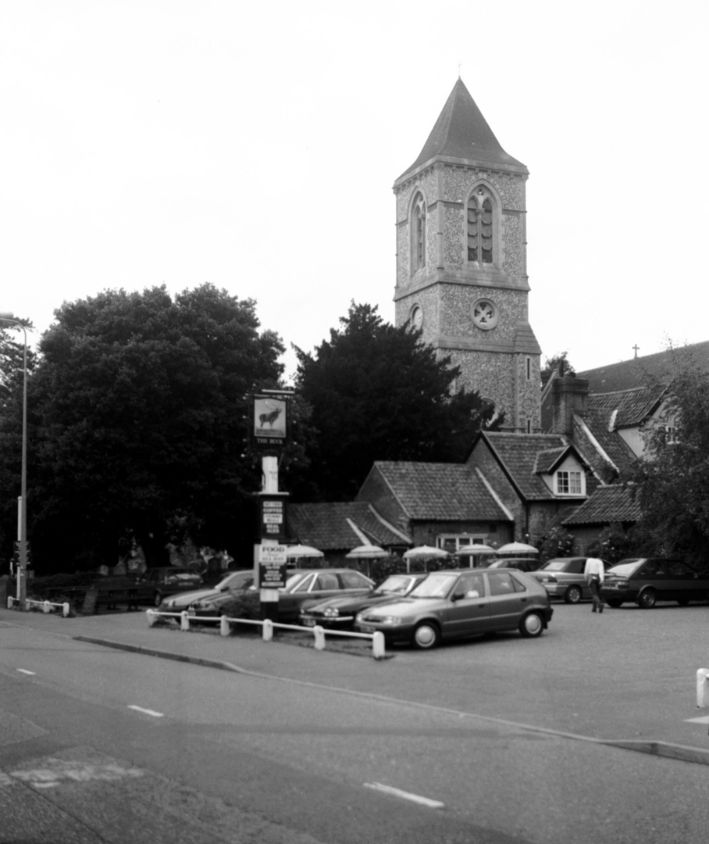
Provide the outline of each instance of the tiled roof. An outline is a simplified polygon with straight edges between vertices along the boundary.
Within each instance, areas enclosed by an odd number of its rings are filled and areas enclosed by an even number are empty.
[[[313,546],[324,551],[351,549],[364,543],[361,536],[352,526],[351,522],[367,537],[367,541],[383,547],[406,544],[410,540],[398,532],[389,528],[384,520],[380,519],[372,506],[366,502],[326,502],[322,503],[287,503],[288,534],[291,538],[301,543]]]
[[[418,168],[435,159],[454,160],[472,164],[501,165],[518,172],[527,173],[526,167],[504,151],[460,77],[453,88],[425,144],[415,162],[397,179],[397,183],[405,179]]]
[[[565,437],[557,434],[528,434],[485,432],[482,436],[489,444],[521,493],[527,500],[552,499],[556,497],[538,473],[538,455],[567,448],[568,442]]]
[[[665,351],[632,359],[576,373],[578,377],[588,381],[590,393],[602,393],[620,390],[625,390],[640,386],[646,386],[655,381],[667,384],[671,379],[678,361],[689,359],[705,372],[709,372],[709,341],[695,344],[690,344]]]
[[[590,393],[588,400],[588,411],[597,417],[604,417],[606,428],[611,426],[615,429],[629,427],[635,427],[641,424],[655,409],[668,389],[663,385],[656,385],[603,393]]]
[[[639,501],[633,495],[632,489],[624,485],[598,486],[594,493],[570,515],[562,522],[567,527],[587,525],[596,525],[635,522],[640,518],[641,512]]]
[[[538,452],[534,471],[538,474],[540,473],[547,474],[551,473],[567,451],[569,447],[565,445],[561,447],[550,449]]]
[[[410,520],[445,520],[454,521],[467,520],[508,521],[508,516],[495,500],[478,474],[466,464],[440,463],[425,463],[401,461],[378,461],[374,464]]]
[[[590,413],[583,417],[574,416],[573,440],[575,445],[594,470],[604,481],[609,482],[618,475],[623,476],[627,474],[636,462],[636,458],[632,450],[618,432],[608,432],[606,417],[601,415],[600,420]]]

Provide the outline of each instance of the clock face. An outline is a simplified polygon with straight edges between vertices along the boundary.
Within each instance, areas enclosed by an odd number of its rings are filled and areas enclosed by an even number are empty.
[[[498,312],[496,307],[492,301],[488,299],[478,299],[473,306],[473,322],[480,328],[486,330],[494,328],[497,323],[498,317]]]
[[[410,321],[412,326],[415,330],[420,330],[422,326],[423,322],[423,313],[421,308],[416,304],[412,309],[410,317]]]

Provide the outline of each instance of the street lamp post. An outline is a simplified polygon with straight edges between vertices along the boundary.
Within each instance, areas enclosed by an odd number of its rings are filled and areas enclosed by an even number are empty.
[[[22,418],[21,473],[21,486],[18,519],[18,532],[19,564],[17,574],[16,597],[23,611],[26,606],[26,584],[28,561],[27,523],[27,382],[28,378],[27,365],[27,330],[25,325],[11,313],[0,313],[0,321],[6,322],[20,328],[23,332],[24,337],[23,356],[23,383]]]

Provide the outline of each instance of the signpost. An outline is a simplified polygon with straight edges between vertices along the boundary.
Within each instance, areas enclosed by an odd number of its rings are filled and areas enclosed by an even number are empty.
[[[254,564],[255,574],[260,590],[261,615],[265,619],[275,620],[277,615],[279,590],[285,586],[287,574],[287,549],[283,543],[286,538],[286,500],[288,493],[279,491],[278,478],[278,457],[287,440],[288,424],[288,399],[293,395],[292,390],[265,390],[254,396],[252,437],[254,445],[262,452],[262,488],[259,494],[259,544],[255,546]]]

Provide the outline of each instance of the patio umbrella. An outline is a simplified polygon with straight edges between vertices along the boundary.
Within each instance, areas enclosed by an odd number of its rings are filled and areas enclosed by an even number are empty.
[[[508,543],[500,547],[497,551],[498,554],[522,555],[527,554],[537,554],[540,552],[535,547],[527,544],[515,541],[515,542]]]
[[[300,545],[289,546],[287,547],[286,556],[288,560],[293,560],[311,558],[320,558],[324,557],[323,552],[313,547],[299,544]]]
[[[382,548],[378,546],[370,544],[365,544],[354,548],[346,554],[346,558],[351,559],[376,559],[388,556],[388,552]]]
[[[458,550],[453,553],[456,555],[488,555],[497,553],[497,550],[486,544],[472,544],[470,545],[461,546]]]

